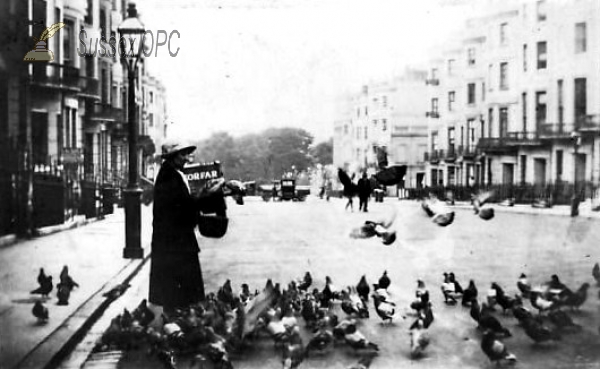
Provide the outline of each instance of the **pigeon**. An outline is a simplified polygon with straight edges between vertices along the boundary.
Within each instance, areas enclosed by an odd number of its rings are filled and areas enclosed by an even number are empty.
[[[462,300],[461,304],[464,306],[471,306],[473,300],[477,299],[478,295],[478,291],[473,280],[470,280],[468,286],[463,292]]]
[[[346,328],[346,332],[344,335],[344,339],[347,344],[355,350],[363,349],[367,349],[376,351],[380,351],[378,345],[366,339],[366,337],[359,331],[357,329],[355,325],[350,325]]]
[[[289,342],[284,346],[283,353],[283,369],[290,369],[297,368],[302,362],[306,356],[306,351],[299,333],[298,329],[294,329],[291,334]]]
[[[366,276],[364,274],[359,281],[356,287],[356,290],[361,299],[365,302],[369,300],[370,287],[366,280]]]
[[[490,207],[483,207],[493,194],[494,193],[490,191],[486,191],[473,196],[473,207],[474,211],[481,219],[485,220],[489,220],[493,218],[495,214],[494,209]]]
[[[456,290],[456,284],[451,281],[449,273],[443,272],[444,280],[441,286],[442,291],[444,296],[444,302],[448,304],[456,304],[457,302],[456,298],[458,293]]]
[[[326,277],[326,281],[324,289],[321,292],[322,297],[321,302],[321,307],[327,308],[329,307],[332,300],[335,299],[339,298],[339,292],[336,287],[333,283],[331,277],[327,276]]]
[[[516,356],[508,351],[504,343],[497,339],[493,331],[486,331],[483,335],[481,343],[481,347],[483,351],[490,360],[492,362],[499,364],[503,360],[513,363],[517,361]]]
[[[217,293],[217,299],[221,302],[231,307],[234,299],[233,292],[230,279],[227,279],[223,285],[219,289]]]
[[[44,304],[40,301],[36,301],[32,309],[32,312],[34,316],[38,319],[38,323],[41,324],[45,323],[49,320],[49,315],[47,307],[43,305]]]
[[[594,279],[596,282],[597,286],[600,286],[600,267],[599,263],[595,263],[595,264],[592,270],[592,275]]]
[[[47,298],[49,294],[52,290],[53,289],[52,276],[47,276],[45,273],[43,268],[40,268],[40,271],[38,275],[37,280],[39,284],[38,288],[29,292],[32,294],[39,294],[43,297]]]
[[[387,322],[391,323],[393,320],[395,312],[395,303],[388,301],[387,300],[385,295],[381,295],[375,292],[372,296],[374,303],[375,309],[379,317],[382,319],[383,323]]]
[[[424,281],[419,279],[417,282],[417,288],[415,292],[416,300],[411,303],[410,307],[418,312],[426,307],[429,302],[430,298],[428,290],[426,288]]]
[[[313,336],[308,343],[306,349],[307,357],[310,351],[324,352],[326,350],[333,347],[334,341],[334,337],[333,333],[329,330],[324,328],[319,328],[313,335]]]
[[[418,318],[411,328],[409,332],[411,339],[411,346],[410,353],[412,359],[416,359],[422,356],[425,349],[430,343],[430,339],[428,331],[424,327],[424,323],[422,319]]]
[[[377,354],[375,353],[371,353],[362,357],[355,363],[350,365],[347,369],[369,369],[373,360]]]
[[[384,271],[382,275],[379,279],[378,284],[378,288],[383,289],[387,291],[391,283],[391,281],[387,273],[387,269],[386,271]]]
[[[308,289],[312,284],[312,277],[310,273],[310,272],[307,271],[304,276],[304,278],[297,283],[297,288],[301,291],[302,291],[306,292]]]
[[[566,298],[562,299],[562,305],[568,306],[572,309],[579,309],[587,299],[587,291],[591,285],[586,282],[581,285],[579,289],[574,292],[567,294]]]
[[[130,287],[130,283],[123,283],[118,285],[117,285],[112,288],[108,291],[104,293],[103,292],[103,296],[106,297],[111,300],[114,300],[118,298]]]
[[[132,311],[132,315],[135,320],[138,320],[143,327],[146,327],[154,320],[155,316],[154,312],[147,306],[147,300],[143,299],[137,307]]]
[[[556,302],[544,299],[541,295],[541,292],[538,290],[532,290],[530,294],[530,299],[531,305],[539,311],[539,314],[554,309],[558,307]]]
[[[553,330],[542,324],[539,319],[533,318],[529,318],[531,319],[526,319],[521,322],[527,336],[528,336],[537,343],[548,341],[555,341],[560,340],[560,336],[557,331]]]
[[[427,199],[424,199],[422,203],[422,207],[425,211],[429,217],[431,217],[433,222],[438,225],[444,227],[449,225],[453,223],[455,217],[455,213],[448,208],[444,203],[440,201],[434,196],[430,195]]]
[[[522,295],[523,298],[529,298],[529,295],[531,291],[531,285],[528,281],[527,276],[523,273],[522,273],[519,278],[517,282],[517,286]]]
[[[485,303],[481,310],[478,323],[480,328],[484,330],[490,330],[498,335],[500,334],[506,337],[512,336],[511,332],[501,324],[499,320],[493,316],[491,314],[490,310],[486,308]]]
[[[65,265],[62,270],[60,274],[60,285],[64,285],[65,286],[71,290],[76,287],[79,287],[79,284],[75,282],[71,276],[70,276],[68,267],[69,266]]]
[[[251,297],[251,293],[249,289],[249,285],[247,283],[243,283],[241,286],[241,290],[239,294],[239,297],[242,304],[246,305],[252,296]]]
[[[57,305],[67,305],[69,304],[69,300],[72,288],[68,286],[68,284],[59,283],[57,286],[57,296],[58,300]]]
[[[344,312],[349,315],[356,315],[362,318],[368,318],[369,316],[368,308],[365,302],[361,299],[356,291],[353,287],[349,286],[347,292],[346,290],[342,291],[342,298],[341,307]]]
[[[559,329],[564,332],[571,332],[580,331],[582,328],[582,326],[575,323],[567,313],[561,310],[555,310],[548,313],[548,316],[551,322]]]

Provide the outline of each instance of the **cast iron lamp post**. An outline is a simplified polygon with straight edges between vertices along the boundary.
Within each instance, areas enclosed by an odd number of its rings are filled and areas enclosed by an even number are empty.
[[[578,207],[581,200],[578,192],[577,169],[578,153],[578,149],[581,144],[581,134],[577,131],[571,132],[571,138],[573,142],[574,146],[573,157],[573,193],[571,205],[571,216],[574,217],[579,215]]]
[[[143,49],[141,45],[145,31],[144,26],[137,17],[137,11],[134,3],[128,3],[127,18],[119,25],[118,30],[123,42],[120,56],[126,60],[128,72],[128,150],[129,154],[128,177],[128,185],[124,191],[125,209],[125,239],[126,243],[123,253],[123,258],[134,259],[143,258],[144,251],[141,246],[141,198],[142,190],[139,185],[138,160],[137,144],[138,140],[138,126],[135,90],[135,82],[138,71],[138,63],[142,56]]]

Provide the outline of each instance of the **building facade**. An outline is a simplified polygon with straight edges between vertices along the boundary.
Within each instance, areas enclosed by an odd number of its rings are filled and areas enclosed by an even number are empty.
[[[578,194],[593,196],[599,181],[599,144],[596,137],[600,131],[600,105],[596,103],[600,94],[599,38],[595,37],[600,23],[600,4],[593,1],[561,2],[543,0],[512,2],[508,4],[494,2],[488,15],[467,21],[464,32],[451,39],[453,47],[439,53],[430,65],[428,97],[431,103],[428,149],[428,185],[501,185],[531,187],[537,195],[564,202],[570,197],[575,186]],[[450,71],[455,69],[460,72],[453,76]]]
[[[125,183],[127,176],[127,68],[118,55],[109,56],[100,41],[118,37],[117,27],[126,16],[126,2],[105,0],[44,0],[22,1],[10,0],[2,4],[2,24],[6,31],[2,37],[8,46],[0,64],[2,76],[0,80],[0,141],[4,155],[0,165],[0,198],[3,210],[0,219],[0,235],[11,233],[30,234],[38,227],[63,223],[76,215],[99,216],[112,205],[111,199]],[[49,62],[24,62],[23,57],[36,45],[33,38],[39,36],[45,28],[59,22],[66,24],[48,40],[48,49],[53,52],[53,60]],[[165,117],[164,90],[141,63],[138,79],[138,97],[146,82],[151,81],[154,96],[161,102],[160,119]],[[142,159],[154,155],[154,134],[162,134],[162,130],[148,130],[149,120],[140,120],[140,138],[151,132],[139,145],[139,154]],[[149,106],[143,105],[141,96],[138,100],[139,118]],[[144,169],[144,160],[140,160],[140,170]]]

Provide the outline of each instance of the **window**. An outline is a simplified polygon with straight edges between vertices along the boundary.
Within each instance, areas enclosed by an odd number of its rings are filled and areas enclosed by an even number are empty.
[[[364,139],[367,140],[368,138],[368,131],[367,127],[363,127],[364,135]]]
[[[32,112],[31,115],[32,134],[33,164],[47,164],[48,146],[48,113],[44,112]]]
[[[527,54],[528,48],[527,44],[523,44],[522,54],[523,62],[522,67],[523,65],[523,71],[526,72],[528,67],[527,58]]]
[[[494,120],[494,112],[493,108],[489,108],[488,111],[488,137],[492,137],[492,128]]]
[[[357,117],[360,117],[360,108],[357,108]]]
[[[547,42],[543,41],[537,43],[537,69],[546,69],[547,67]]]
[[[438,148],[438,132],[432,132],[432,151],[436,151]]]
[[[432,68],[431,71],[431,78],[433,79],[437,79],[438,77],[438,72],[437,68]]]
[[[527,155],[521,155],[520,157],[520,161],[521,179],[520,177],[521,184],[525,184],[526,180],[527,166]]]
[[[93,17],[94,13],[94,0],[87,0],[87,15],[86,15],[84,20],[86,24],[91,25],[93,25],[94,21]],[[125,9],[127,8],[122,8]]]
[[[438,112],[438,98],[432,98],[431,101],[431,112],[435,114],[439,113]]]
[[[474,104],[476,99],[475,96],[476,96],[476,92],[475,83],[469,83],[468,86],[468,98],[467,100],[468,104]]]
[[[587,34],[586,25],[585,21],[580,23],[576,23],[575,26],[575,53],[583,53],[587,51]]]
[[[556,153],[556,177],[557,181],[561,181],[562,180],[563,170],[563,151],[561,150],[557,150]]]
[[[377,127],[377,121],[375,118],[372,122],[373,124],[373,128],[376,129]]]
[[[60,63],[62,62],[60,50],[61,37],[58,37],[58,34],[56,38],[55,36],[53,41],[50,41],[54,43],[54,44],[55,45],[50,48],[54,51],[54,59]],[[55,7],[54,22],[63,22],[61,8],[57,7]],[[64,39],[62,41],[64,44]]]
[[[508,88],[508,64],[507,62],[503,62],[501,63],[500,64],[500,86],[499,86],[501,90],[507,90]]]
[[[508,27],[508,23],[505,22],[500,24],[500,31],[499,35],[500,41],[500,45],[507,45],[508,41],[508,33],[507,35]]]
[[[453,153],[455,148],[455,128],[453,127],[449,127],[448,130],[448,150]]]
[[[382,119],[382,131],[384,131],[384,133],[387,129],[387,121],[386,119]]]
[[[522,131],[525,132],[527,131],[527,93],[523,91],[521,99],[522,101]]]
[[[537,20],[541,22],[541,21],[545,21],[547,19],[546,0],[538,0],[537,3]]]
[[[508,108],[504,107],[503,107],[499,109],[499,137],[506,137],[508,134]]]
[[[154,102],[154,95],[152,91],[150,91],[149,94],[149,100],[150,104],[153,104]]]
[[[387,107],[387,96],[382,96],[382,105],[383,107]]]
[[[576,78],[574,82],[574,96],[575,98],[574,105],[575,123],[581,123],[585,120],[587,113],[587,109],[586,78]]]
[[[348,125],[344,125],[344,126],[343,130],[344,134],[348,134]]]
[[[467,141],[468,151],[470,152],[474,152],[475,148],[475,120],[471,118],[467,120]]]
[[[476,54],[475,48],[468,48],[467,52],[468,54],[468,65],[471,66],[475,65],[476,63],[475,52]]]
[[[558,113],[558,122],[561,127],[564,123],[564,99],[563,80],[561,79],[557,81],[557,85]]]
[[[74,24],[73,20],[67,19],[65,17],[64,22],[65,26],[61,30],[61,35],[63,42],[63,63],[67,65],[72,65],[73,59],[73,50],[74,44],[73,42],[75,38],[74,35]]]
[[[453,106],[455,101],[455,91],[449,91],[448,94],[448,110],[451,111],[453,110]]]
[[[368,108],[369,107],[365,106],[364,111],[365,116],[368,116]]]
[[[482,82],[481,87],[481,101],[485,101],[485,97],[486,89],[485,82]]]
[[[546,123],[547,110],[546,93],[545,91],[536,92],[536,127],[538,131],[542,125]]]
[[[455,60],[453,59],[449,59],[448,62],[447,66],[448,68],[448,75],[453,75],[454,73]]]
[[[493,64],[489,64],[488,67],[488,87],[489,91],[493,91]]]

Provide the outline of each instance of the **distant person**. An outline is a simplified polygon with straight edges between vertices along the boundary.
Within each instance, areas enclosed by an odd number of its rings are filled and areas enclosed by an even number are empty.
[[[363,172],[362,177],[358,182],[359,209],[359,211],[368,212],[368,203],[370,195],[372,190],[370,181],[367,177],[366,172]]]
[[[347,198],[347,202],[345,208],[346,211],[349,207],[353,212],[353,198],[356,194],[356,186],[352,181],[355,176],[354,173],[350,179],[351,183],[347,185],[344,185],[343,195]]]

